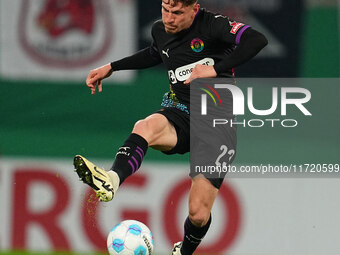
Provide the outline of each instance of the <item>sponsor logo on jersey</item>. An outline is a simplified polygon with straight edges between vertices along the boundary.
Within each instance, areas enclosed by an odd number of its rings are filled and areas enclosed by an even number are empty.
[[[87,65],[103,57],[110,47],[112,38],[112,33],[106,31],[112,31],[111,13],[105,1],[83,0],[66,1],[58,0],[50,0],[40,1],[26,0],[22,2],[19,24],[19,35],[21,45],[26,54],[36,61],[44,65],[68,68],[75,68]]]
[[[172,84],[178,83],[177,82],[177,80],[175,74],[173,70],[169,70],[168,72],[168,76],[171,83]]]
[[[210,66],[214,65],[214,60],[211,58],[205,58],[203,59],[198,61],[181,67],[178,67],[175,71],[175,72],[171,70],[168,71],[168,74],[170,82],[173,84],[177,83],[177,81],[183,81],[187,80],[190,76],[194,67],[198,64],[204,65],[208,65]]]
[[[166,50],[162,50],[162,54],[166,55],[169,59],[169,53],[168,55],[169,49],[169,48],[165,51]]]
[[[239,29],[243,26],[244,26],[244,24],[239,22],[231,21],[229,21],[230,26],[232,27],[230,31],[230,33],[235,34],[236,34]]]
[[[203,41],[200,38],[196,38],[192,40],[191,43],[191,49],[195,52],[200,52],[204,49],[204,45]]]

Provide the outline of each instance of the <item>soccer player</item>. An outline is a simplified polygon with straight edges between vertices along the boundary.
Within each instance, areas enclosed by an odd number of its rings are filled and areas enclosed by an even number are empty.
[[[108,171],[99,168],[80,155],[75,156],[74,161],[75,169],[82,181],[92,187],[101,201],[110,201],[126,178],[138,170],[149,147],[170,154],[178,153],[183,154],[190,151],[189,100],[190,96],[189,87],[192,80],[197,78],[230,77],[234,76],[233,68],[246,62],[252,58],[267,44],[267,40],[261,33],[242,23],[231,20],[227,17],[209,12],[201,7],[196,0],[161,0],[162,19],[154,23],[151,31],[153,40],[150,46],[133,55],[105,65],[90,71],[86,81],[87,86],[91,89],[91,93],[95,94],[96,90],[102,92],[102,80],[108,77],[115,71],[133,69],[141,69],[151,67],[163,62],[168,71],[170,90],[163,98],[162,109],[135,123],[131,134],[117,152],[112,168]],[[189,214],[184,224],[184,239],[174,245],[173,254],[192,255],[208,230],[211,222],[211,211],[213,204],[224,178],[217,179],[201,178],[191,174],[192,183],[189,195]],[[232,141],[231,148],[235,149],[236,145]],[[235,137],[237,133],[233,133],[230,137]]]

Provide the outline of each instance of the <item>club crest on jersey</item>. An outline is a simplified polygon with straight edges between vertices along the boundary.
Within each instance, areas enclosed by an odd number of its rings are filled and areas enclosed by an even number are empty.
[[[204,49],[204,45],[203,41],[200,38],[196,38],[192,40],[191,43],[191,49],[195,52],[200,52]]]
[[[230,31],[230,33],[235,34],[236,34],[239,29],[243,26],[244,26],[244,24],[239,22],[231,21],[229,21],[230,26],[232,27]]]

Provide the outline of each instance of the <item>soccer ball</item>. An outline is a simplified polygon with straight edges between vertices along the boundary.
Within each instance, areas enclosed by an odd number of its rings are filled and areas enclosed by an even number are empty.
[[[110,232],[107,239],[107,248],[110,255],[151,255],[153,251],[153,247],[154,245],[151,231],[146,225],[138,221],[134,220],[125,220],[116,225]]]

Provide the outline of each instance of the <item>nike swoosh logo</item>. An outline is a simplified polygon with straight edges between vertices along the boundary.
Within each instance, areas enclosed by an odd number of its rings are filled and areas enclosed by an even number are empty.
[[[102,180],[94,176],[93,176],[95,179],[102,183],[102,187],[106,189],[108,191],[113,193],[113,189],[112,187],[111,189],[109,184],[105,185],[105,182]]]
[[[96,172],[104,177],[107,177],[99,171],[98,171],[96,166],[95,165],[94,169]]]

